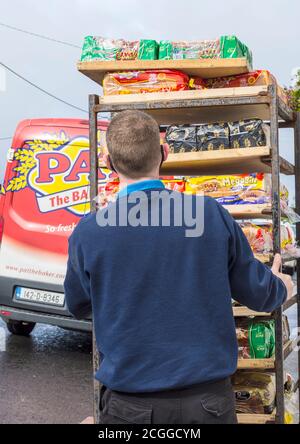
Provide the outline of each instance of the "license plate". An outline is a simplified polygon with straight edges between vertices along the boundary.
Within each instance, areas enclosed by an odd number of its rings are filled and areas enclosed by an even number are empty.
[[[21,287],[16,287],[15,292],[15,298],[18,300],[43,304],[59,306],[64,306],[64,293],[59,293],[53,292],[34,289]]]

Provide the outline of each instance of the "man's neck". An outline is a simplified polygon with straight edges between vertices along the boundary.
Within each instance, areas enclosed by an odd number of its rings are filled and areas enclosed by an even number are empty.
[[[119,176],[120,183],[119,188],[120,190],[128,186],[129,185],[139,182],[149,180],[159,180],[159,175],[157,175],[153,174],[148,176],[142,177],[135,179]]]

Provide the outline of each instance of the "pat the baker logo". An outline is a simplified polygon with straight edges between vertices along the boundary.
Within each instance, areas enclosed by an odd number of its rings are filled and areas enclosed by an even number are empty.
[[[77,215],[82,215],[89,211],[87,207],[90,198],[88,185],[89,181],[89,156],[88,139],[84,138],[76,138],[67,143],[58,151],[39,152],[35,153],[36,165],[29,174],[28,181],[29,186],[37,192],[37,200],[40,211],[43,213],[65,208],[70,210]],[[107,181],[109,173],[104,173],[101,171],[99,175],[99,180],[105,183]]]
[[[90,211],[89,204],[89,146],[87,137],[77,137],[69,141],[62,132],[59,139],[54,141],[49,139],[45,142],[39,141],[26,141],[26,148],[22,148],[16,151],[14,160],[18,160],[18,165],[13,170],[19,174],[10,181],[6,190],[18,191],[28,186],[35,191],[39,210],[43,213],[51,212],[60,209],[66,209],[80,216]],[[103,169],[99,171],[99,189],[105,185],[111,173],[109,170]]]

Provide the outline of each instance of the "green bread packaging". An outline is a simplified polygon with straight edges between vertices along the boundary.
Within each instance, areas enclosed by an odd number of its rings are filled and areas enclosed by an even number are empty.
[[[173,46],[171,41],[167,40],[161,40],[159,44],[159,53],[158,58],[162,60],[169,60],[173,59]]]
[[[228,36],[221,36],[220,38],[221,58],[235,58],[246,57],[249,63],[251,70],[252,68],[252,53],[247,46],[243,43],[234,35]]]
[[[255,321],[251,322],[248,328],[248,333],[250,353],[251,358],[255,359],[266,358],[271,358],[274,356],[275,348],[275,324],[274,320],[268,320],[259,322]]]
[[[81,56],[81,61],[87,61],[92,59],[92,55],[93,49],[94,40],[93,36],[86,36],[84,39]]]
[[[141,39],[139,43],[138,59],[145,60],[156,60],[158,57],[158,47],[159,47],[158,43],[154,40]]]

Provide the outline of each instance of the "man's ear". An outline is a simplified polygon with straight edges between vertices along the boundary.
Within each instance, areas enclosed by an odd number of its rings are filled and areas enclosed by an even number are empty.
[[[112,166],[109,154],[105,153],[103,157],[103,159],[104,163],[109,170],[114,171],[113,166]]]
[[[167,144],[164,144],[163,147],[163,153],[164,153],[163,157],[164,157],[163,161],[166,161],[168,157],[169,152],[169,148]]]

